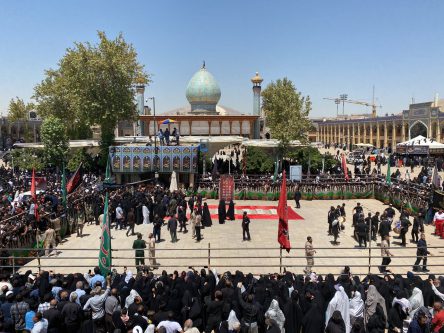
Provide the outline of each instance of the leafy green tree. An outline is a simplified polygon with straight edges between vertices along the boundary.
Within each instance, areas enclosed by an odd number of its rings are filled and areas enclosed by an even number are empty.
[[[47,162],[52,165],[61,166],[64,161],[69,148],[69,141],[66,132],[66,128],[63,121],[53,116],[49,116],[44,119],[41,128],[41,134],[42,142],[44,146],[44,151]]]
[[[297,91],[292,81],[287,78],[283,78],[269,84],[262,92],[262,101],[266,119],[266,124],[270,129],[271,137],[280,140],[280,153],[285,156],[288,150],[290,141],[295,140],[299,140],[303,143],[308,142],[307,134],[312,126],[311,122],[308,117],[311,110],[311,102],[309,96],[305,97]]]
[[[93,163],[93,159],[92,159],[91,155],[88,154],[85,148],[81,148],[71,152],[69,158],[67,165],[67,169],[72,172],[77,170],[79,166],[81,162],[84,170],[90,170]]]
[[[273,172],[274,168],[274,161],[270,154],[268,154],[262,149],[255,147],[248,147],[247,152],[247,158],[246,162],[247,173],[266,173]]]
[[[28,118],[28,112],[34,109],[35,107],[33,103],[30,103],[26,104],[23,100],[18,97],[15,98],[17,99],[11,99],[9,104],[8,111],[8,119],[11,123],[12,122],[29,119]]]
[[[287,156],[292,163],[298,164],[302,166],[303,173],[307,173],[309,165],[310,167],[310,174],[319,174],[322,170],[322,160],[324,160],[324,172],[330,169],[337,164],[337,162],[332,155],[328,154],[328,153],[324,155],[320,153],[318,149],[313,147],[303,147],[305,148],[294,149],[288,152]]]
[[[45,168],[44,158],[41,150],[35,149],[30,149],[26,148],[24,149],[15,149],[11,151],[12,158],[8,158],[8,162],[15,167],[17,167],[21,170],[30,170],[35,169],[37,172]]]
[[[47,69],[45,79],[35,87],[34,97],[38,103],[38,109],[41,117],[54,116],[70,124],[69,133],[71,137],[80,134],[90,134],[90,132],[84,133],[85,129],[98,124],[101,128],[101,138],[102,156],[107,156],[107,149],[114,139],[114,130],[119,120],[133,120],[137,119],[134,84],[148,84],[151,78],[144,70],[144,66],[137,61],[137,54],[133,46],[125,41],[121,33],[113,40],[107,38],[105,32],[98,32],[99,41],[97,44],[85,43],[75,43],[74,47],[67,49],[66,53],[59,62],[57,69]]]

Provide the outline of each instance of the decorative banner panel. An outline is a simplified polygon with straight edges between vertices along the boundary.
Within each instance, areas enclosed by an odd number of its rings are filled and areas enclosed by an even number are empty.
[[[118,173],[133,173],[152,172],[157,171],[161,173],[169,173],[173,171],[189,173],[197,173],[198,169],[198,158],[199,146],[164,146],[156,147],[156,152],[153,146],[148,147],[140,146],[114,146],[109,149],[110,158],[113,172]]]
[[[234,188],[235,190],[234,177],[231,175],[222,174],[220,178],[219,187],[219,200],[223,199],[226,201],[232,200],[234,196]]]

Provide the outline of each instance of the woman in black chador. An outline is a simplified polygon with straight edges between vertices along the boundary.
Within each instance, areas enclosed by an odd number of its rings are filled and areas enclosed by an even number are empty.
[[[204,202],[202,212],[202,225],[205,227],[209,227],[212,225],[212,221],[210,213],[208,206],[206,202]]]
[[[226,207],[225,200],[223,199],[221,199],[219,203],[218,210],[219,225],[220,224],[224,224],[226,219]]]
[[[233,201],[234,200],[230,200],[228,209],[227,214],[227,219],[234,221],[235,219],[235,214],[234,205],[235,205]]]

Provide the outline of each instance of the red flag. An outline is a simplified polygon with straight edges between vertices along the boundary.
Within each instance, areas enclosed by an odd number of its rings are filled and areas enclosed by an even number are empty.
[[[32,172],[31,189],[31,195],[35,204],[36,201],[36,189],[35,176],[35,172],[34,168]]]
[[[347,167],[345,156],[345,154],[342,154],[342,166],[345,178],[345,180],[347,180],[348,182],[349,179]]]
[[[68,194],[72,192],[75,189],[79,182],[81,178],[80,171],[80,169],[82,165],[82,163],[81,163],[76,171],[73,175],[68,182],[66,186],[67,192]]]
[[[36,193],[36,184],[35,175],[35,171],[34,168],[32,173],[31,188],[31,194],[34,204],[34,214],[37,221],[39,220],[38,207]]]
[[[278,241],[282,248],[286,249],[288,253],[291,248],[289,237],[288,220],[287,198],[286,179],[286,173],[284,169],[282,177],[283,178],[278,207],[279,226],[278,229]]]

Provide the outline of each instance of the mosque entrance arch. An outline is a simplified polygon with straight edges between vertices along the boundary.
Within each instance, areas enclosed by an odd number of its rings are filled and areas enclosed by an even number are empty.
[[[428,130],[426,124],[421,121],[417,121],[411,125],[409,129],[409,135],[410,139],[414,138],[420,135],[427,138]]]

